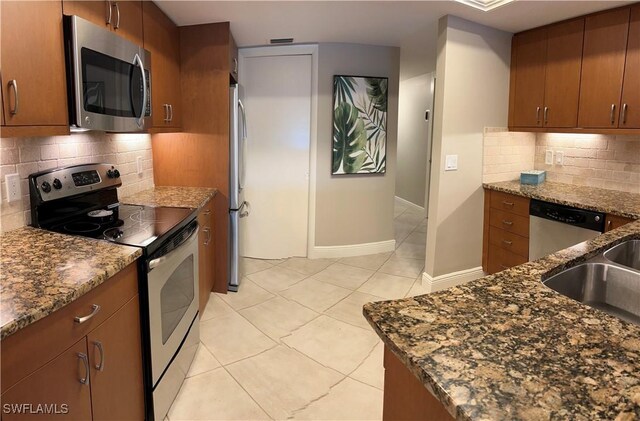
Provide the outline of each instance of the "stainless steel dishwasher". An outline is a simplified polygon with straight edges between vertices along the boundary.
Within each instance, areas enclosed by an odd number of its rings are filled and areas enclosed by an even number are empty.
[[[529,215],[530,219],[529,260],[532,261],[582,242],[593,238],[604,232],[605,222],[605,214],[541,201],[533,199],[530,203]]]

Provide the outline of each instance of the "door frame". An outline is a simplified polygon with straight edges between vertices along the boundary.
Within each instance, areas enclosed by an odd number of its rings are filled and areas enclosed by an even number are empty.
[[[238,57],[239,62],[238,71],[238,80],[240,81],[245,59],[255,57],[310,55],[312,60],[311,71],[311,105],[310,128],[309,161],[309,174],[308,181],[309,185],[308,214],[307,250],[305,255],[309,256],[310,251],[314,249],[315,245],[316,194],[317,143],[317,139],[318,125],[317,121],[318,99],[318,44],[297,44],[295,45],[263,46],[259,47],[247,47],[239,48]]]

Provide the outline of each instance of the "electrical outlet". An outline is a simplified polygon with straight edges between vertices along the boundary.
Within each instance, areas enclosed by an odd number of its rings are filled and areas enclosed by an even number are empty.
[[[561,151],[557,151],[555,154],[555,163],[562,166],[564,163],[564,153]]]
[[[551,150],[546,150],[545,153],[545,164],[548,165],[553,165],[553,151]]]
[[[458,169],[458,155],[446,155],[445,166],[445,171],[454,171]]]
[[[5,176],[5,180],[7,192],[7,202],[13,202],[21,199],[22,194],[21,193],[21,182],[19,174],[15,173],[16,174],[8,174]]]
[[[136,159],[137,169],[137,173],[138,175],[142,174],[143,170],[142,157],[138,156]]]

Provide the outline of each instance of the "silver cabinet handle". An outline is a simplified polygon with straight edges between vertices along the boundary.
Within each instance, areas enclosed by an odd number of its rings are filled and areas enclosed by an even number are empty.
[[[114,4],[115,9],[116,7],[116,22],[114,26],[114,29],[119,29],[120,25],[120,14],[119,5],[117,1]]]
[[[238,73],[238,62],[237,58],[234,57],[233,60],[234,67],[232,73],[237,75]]]
[[[169,122],[172,122],[173,116],[173,111],[172,104],[168,104],[169,108]]]
[[[17,81],[14,79],[9,81],[9,86],[13,88],[15,101],[14,106],[10,111],[11,115],[15,115],[18,113],[19,105],[19,101],[18,86]]]
[[[507,206],[511,206],[510,207],[514,206],[514,203],[513,202],[503,201],[502,203]]]
[[[86,316],[77,316],[74,318],[74,322],[80,324],[85,322],[95,316],[99,311],[101,307],[97,304],[93,304],[92,307],[92,313]]]
[[[85,368],[85,376],[79,378],[80,383],[86,385],[89,383],[89,364],[87,355],[83,353],[78,353],[77,355],[79,359],[83,362],[84,370]]]
[[[204,243],[205,246],[207,246],[210,244],[211,238],[211,229],[207,227],[205,228],[203,228],[203,232],[207,235],[207,237]]]
[[[211,213],[211,211],[209,210],[205,210],[204,212],[203,210],[203,215],[205,216],[209,216]]]
[[[513,222],[511,221],[503,220],[502,223],[508,226],[512,226],[513,224]]]
[[[107,9],[106,25],[110,25],[111,24],[112,16],[112,8],[113,6],[111,0],[107,0],[105,4]]]
[[[502,240],[503,243],[509,246],[513,245],[512,244],[512,241],[504,240]]]
[[[612,104],[611,106],[610,117],[610,121],[612,125],[615,123],[615,104]]]
[[[540,113],[541,107],[537,107],[536,110],[536,121],[538,125],[540,122]]]
[[[169,108],[168,104],[163,104],[164,112],[165,113],[164,122],[168,122],[169,120],[168,115],[169,117]]]
[[[137,122],[137,126],[142,127],[144,122],[144,118],[146,113],[146,109],[148,98],[147,81],[143,62],[138,54],[135,54],[134,59],[134,64],[138,63],[137,64],[141,71],[143,88],[143,98],[142,102],[141,115]],[[118,13],[118,21],[119,19],[119,11]]]
[[[548,122],[548,107],[544,107],[543,117],[544,119],[544,124],[547,124]]]
[[[621,120],[622,124],[626,124],[626,120],[628,104],[624,103],[622,107]]]
[[[98,349],[98,350],[100,354],[100,362],[94,366],[99,371],[103,371],[104,369],[104,363],[105,359],[104,350],[102,343],[99,341],[94,341],[94,348]]]

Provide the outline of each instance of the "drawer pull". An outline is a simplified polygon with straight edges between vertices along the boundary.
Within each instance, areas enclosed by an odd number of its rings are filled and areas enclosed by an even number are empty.
[[[205,216],[209,216],[211,213],[211,211],[209,210],[205,210],[204,212],[203,210],[203,215]]]
[[[503,204],[507,206],[512,206],[510,207],[514,206],[514,202],[502,201]]]
[[[504,225],[511,226],[513,225],[513,222],[511,221],[503,220],[502,222]]]
[[[75,322],[79,324],[83,323],[95,316],[99,311],[101,307],[97,304],[93,304],[92,307],[92,313],[86,316],[81,317],[77,315],[74,319]]]
[[[85,370],[85,376],[78,379],[81,384],[87,385],[89,382],[89,364],[87,355],[83,353],[78,353],[77,355],[82,362]]]
[[[203,231],[206,235],[206,239],[204,243],[205,246],[207,246],[210,244],[211,240],[211,229],[207,227],[202,229],[204,230]]]
[[[104,360],[105,362],[104,349],[102,344],[99,340],[94,342],[94,347],[97,348],[100,354],[100,361],[99,363],[95,365],[95,369],[99,371],[103,371],[104,369]]]
[[[503,243],[509,246],[511,246],[513,244],[512,241],[504,240],[502,240]]]

